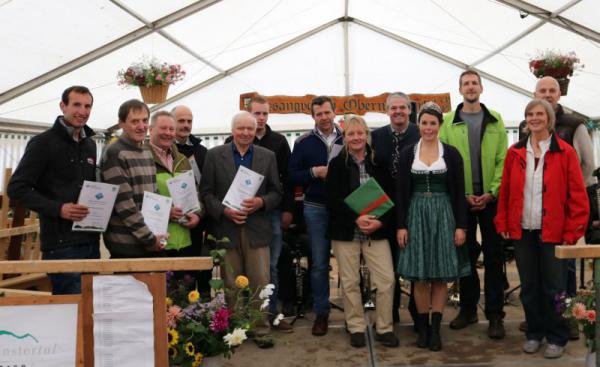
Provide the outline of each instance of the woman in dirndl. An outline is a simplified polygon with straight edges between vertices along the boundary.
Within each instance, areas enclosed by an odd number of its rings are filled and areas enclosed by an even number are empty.
[[[414,297],[418,313],[416,325],[418,331],[417,346],[435,351],[441,350],[440,324],[448,293],[447,283],[470,273],[468,250],[464,245],[467,225],[467,206],[464,189],[463,161],[459,152],[453,147],[439,141],[438,135],[443,119],[441,107],[432,102],[426,102],[418,113],[418,122],[421,138],[418,143],[407,147],[401,152],[398,169],[400,179],[397,180],[397,240],[401,249],[396,271],[404,278],[414,283]]]

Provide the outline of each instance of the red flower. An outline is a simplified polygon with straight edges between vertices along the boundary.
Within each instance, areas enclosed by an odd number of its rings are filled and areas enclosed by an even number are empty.
[[[586,314],[586,316],[587,320],[591,323],[595,323],[596,319],[596,311],[594,310],[588,310]]]

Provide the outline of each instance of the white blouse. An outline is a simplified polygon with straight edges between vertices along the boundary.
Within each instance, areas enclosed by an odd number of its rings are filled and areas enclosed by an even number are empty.
[[[420,160],[419,154],[421,146],[421,140],[419,140],[415,149],[414,160],[411,167],[412,171],[443,171],[447,169],[446,164],[444,158],[443,160],[443,156],[444,150],[443,145],[438,139],[439,156],[437,160],[433,162],[430,166],[426,165],[423,161]]]

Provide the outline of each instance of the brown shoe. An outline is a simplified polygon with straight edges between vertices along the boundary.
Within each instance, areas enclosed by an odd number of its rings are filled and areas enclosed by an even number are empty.
[[[328,328],[328,315],[318,315],[315,320],[313,324],[312,330],[312,334],[315,336],[323,336],[327,334]]]
[[[293,326],[286,321],[284,320],[280,320],[278,324],[279,325],[274,325],[272,321],[270,323],[271,330],[273,330],[285,333],[292,333],[293,331]]]

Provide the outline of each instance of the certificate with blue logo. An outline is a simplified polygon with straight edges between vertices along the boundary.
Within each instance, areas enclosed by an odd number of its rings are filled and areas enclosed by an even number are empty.
[[[240,211],[242,210],[242,201],[246,199],[253,198],[256,194],[264,179],[264,176],[240,165],[231,185],[224,198],[222,203],[229,208]]]
[[[119,189],[118,185],[109,184],[98,182],[84,181],[79,195],[78,204],[86,206],[89,210],[88,214],[82,221],[74,222],[72,226],[72,231],[104,232],[107,227]]]
[[[191,170],[183,173],[166,181],[167,187],[173,201],[173,206],[182,210],[184,214],[199,211],[201,208],[195,181],[194,172]]]
[[[144,222],[155,236],[168,234],[168,227],[170,212],[172,204],[172,198],[164,196],[146,191],[144,191],[144,195],[141,212],[144,219]]]

